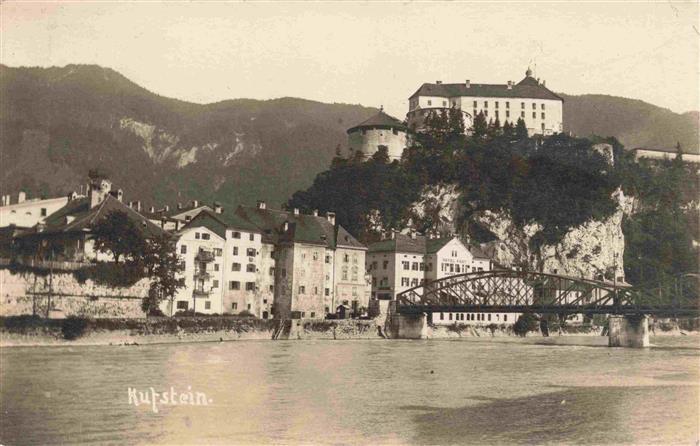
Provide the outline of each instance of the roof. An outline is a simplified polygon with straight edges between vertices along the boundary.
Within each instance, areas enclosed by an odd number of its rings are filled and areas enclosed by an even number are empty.
[[[388,239],[377,242],[369,246],[369,252],[401,252],[423,254],[429,254],[436,253],[456,237],[444,237],[431,239],[422,235],[416,235],[415,238],[405,234],[397,233],[393,239]]]
[[[407,130],[407,128],[402,121],[387,114],[380,110],[377,114],[357,125],[347,130],[347,134],[356,130],[364,128],[384,128],[391,129],[395,128],[403,130]]]
[[[120,211],[125,213],[129,219],[137,223],[137,227],[141,229],[145,236],[149,237],[161,235],[164,231],[145,217],[122,203],[111,195],[108,194],[102,202],[90,210],[89,199],[83,198],[70,201],[68,204],[50,215],[45,220],[44,229],[40,233],[62,233],[85,232],[91,231],[94,225],[112,211]],[[69,222],[68,217],[73,217]]]
[[[457,97],[484,97],[507,98],[527,98],[564,101],[563,99],[532,77],[528,75],[518,83],[509,88],[508,84],[477,84],[471,83],[468,87],[466,83],[453,84],[431,83],[424,83],[410,98],[418,96]]]
[[[270,243],[282,243],[286,242],[305,243],[323,245],[329,248],[344,247],[363,249],[366,248],[340,225],[333,225],[327,218],[320,216],[297,214],[285,211],[245,206],[239,206],[236,211],[236,216],[257,227],[263,233],[263,241]],[[289,224],[286,233],[283,227],[285,222]]]
[[[253,232],[260,232],[260,230],[250,223],[235,214],[218,214],[209,210],[202,210],[179,231],[180,232],[193,227],[203,226],[225,239],[227,229],[236,229]]]

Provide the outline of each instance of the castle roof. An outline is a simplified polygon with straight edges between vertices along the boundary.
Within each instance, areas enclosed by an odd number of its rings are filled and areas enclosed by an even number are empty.
[[[540,83],[536,79],[531,76],[531,72],[528,69],[528,73],[524,79],[517,83],[510,86],[506,84],[479,84],[471,83],[468,85],[465,83],[451,84],[435,83],[425,83],[409,98],[411,99],[417,96],[456,97],[484,97],[507,98],[526,98],[552,100],[558,100],[563,101],[563,99]]]
[[[353,132],[359,129],[368,128],[377,128],[394,129],[407,130],[407,127],[400,120],[389,115],[380,110],[378,113],[359,124],[347,130],[347,134]]]

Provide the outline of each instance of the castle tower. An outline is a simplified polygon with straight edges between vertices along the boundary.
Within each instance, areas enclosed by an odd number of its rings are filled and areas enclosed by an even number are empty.
[[[401,121],[385,113],[382,108],[378,113],[365,121],[347,130],[348,138],[348,144],[352,153],[361,152],[366,159],[375,154],[382,146],[387,148],[388,154],[390,160],[400,160],[404,150],[407,145],[407,128]]]

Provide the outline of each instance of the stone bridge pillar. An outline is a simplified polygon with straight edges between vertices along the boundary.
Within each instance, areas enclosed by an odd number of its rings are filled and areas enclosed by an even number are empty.
[[[391,338],[398,339],[424,339],[428,338],[428,331],[427,316],[425,313],[411,314],[401,314],[396,311],[396,302],[390,302],[389,313],[387,320],[388,324],[388,333]]]
[[[625,316],[617,315],[611,315],[609,318],[609,347],[616,347],[641,348],[650,346],[649,339],[648,316],[644,315],[629,315]]]

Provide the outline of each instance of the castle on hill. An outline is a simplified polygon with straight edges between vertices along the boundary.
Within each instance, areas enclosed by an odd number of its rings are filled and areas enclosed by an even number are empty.
[[[438,112],[455,108],[461,111],[467,133],[472,126],[474,118],[481,112],[488,121],[497,120],[502,124],[507,121],[514,124],[520,119],[524,121],[530,135],[550,135],[563,132],[563,99],[547,88],[545,82],[533,77],[532,72],[529,68],[523,79],[517,83],[509,81],[505,84],[474,84],[467,80],[463,83],[444,84],[440,80],[433,83],[424,83],[409,99],[409,108],[405,123],[385,113],[382,108],[377,114],[347,130],[349,147],[352,155],[358,152],[369,158],[382,147],[386,147],[391,160],[400,159],[404,149],[410,141],[410,132],[422,132],[425,128],[425,119],[432,112]]]

